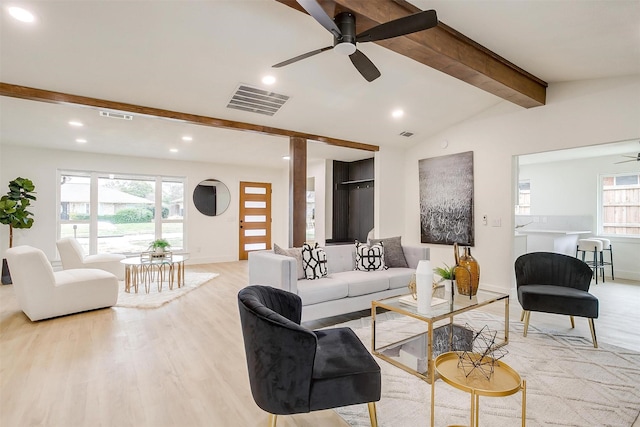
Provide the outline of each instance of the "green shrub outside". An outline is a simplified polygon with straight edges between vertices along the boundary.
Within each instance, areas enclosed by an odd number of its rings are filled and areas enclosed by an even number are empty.
[[[142,208],[131,208],[127,209],[123,209],[117,212],[113,217],[112,222],[115,224],[132,223],[151,222],[153,219],[153,213],[150,209]]]

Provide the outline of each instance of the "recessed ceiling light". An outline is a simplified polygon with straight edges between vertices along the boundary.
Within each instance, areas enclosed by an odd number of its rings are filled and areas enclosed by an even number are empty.
[[[183,136],[182,139],[184,141],[191,141],[194,139],[190,136]]]
[[[262,83],[267,85],[271,85],[275,83],[276,79],[275,77],[271,75],[267,75],[262,78]]]
[[[290,156],[286,155],[281,158],[284,160],[290,160]]]
[[[18,7],[9,7],[8,10],[11,16],[16,19],[22,22],[30,23],[35,21],[35,16],[30,12],[22,8]]]
[[[172,153],[177,153],[178,151],[179,150],[175,148],[171,148],[169,151]]]
[[[72,126],[79,127],[80,127],[84,126],[82,122],[78,121],[69,121],[68,124]]]
[[[391,116],[395,118],[400,118],[404,115],[404,111],[401,109],[397,109],[393,111],[392,110]]]
[[[83,138],[77,138],[75,141],[78,143],[87,143],[87,140]]]

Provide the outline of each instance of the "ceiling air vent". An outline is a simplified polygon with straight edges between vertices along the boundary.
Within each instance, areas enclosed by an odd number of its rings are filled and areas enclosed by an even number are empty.
[[[100,111],[99,113],[101,117],[105,117],[117,119],[128,120],[132,120],[133,116],[129,114],[119,113],[121,112],[116,112]]]
[[[405,131],[404,131],[399,134],[399,135],[405,137],[410,137],[414,135],[414,134],[413,132]]]
[[[283,95],[257,88],[244,85],[240,85],[229,102],[226,108],[230,108],[272,116],[282,107],[289,98],[289,96]]]

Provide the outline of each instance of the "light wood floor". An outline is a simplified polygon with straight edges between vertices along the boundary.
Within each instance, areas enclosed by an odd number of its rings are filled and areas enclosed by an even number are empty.
[[[102,426],[243,426],[267,426],[267,415],[255,405],[250,394],[236,299],[237,291],[247,284],[247,262],[231,262],[186,267],[188,271],[209,271],[221,274],[214,281],[158,309],[111,308],[33,323],[19,310],[11,286],[0,286],[0,427],[43,426],[51,427]],[[596,323],[599,342],[613,344],[640,351],[640,284],[619,282],[591,286],[601,303],[600,316]],[[325,426],[347,426],[334,412],[330,410],[316,413],[279,417],[278,427]],[[531,324],[569,330],[569,320],[563,317],[532,313]],[[308,324],[313,328],[346,321],[367,311],[354,315],[342,316]],[[577,318],[574,333],[590,337],[587,320]],[[514,297],[511,304],[511,322],[519,321],[520,309]]]

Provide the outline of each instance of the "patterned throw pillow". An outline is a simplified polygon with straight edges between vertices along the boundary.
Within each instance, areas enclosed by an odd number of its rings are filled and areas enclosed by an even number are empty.
[[[384,246],[382,242],[371,246],[355,241],[356,249],[356,257],[355,270],[365,271],[387,270],[384,259]]]
[[[302,258],[305,276],[305,279],[312,280],[327,276],[327,267],[326,254],[323,248],[319,247],[317,241],[313,247],[307,243],[304,244],[302,248]]]

